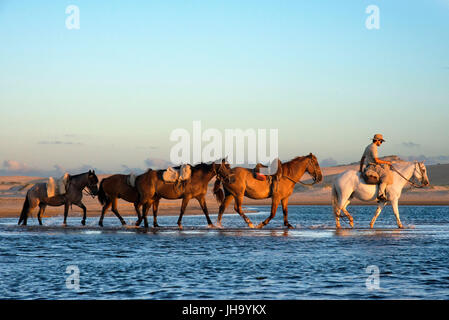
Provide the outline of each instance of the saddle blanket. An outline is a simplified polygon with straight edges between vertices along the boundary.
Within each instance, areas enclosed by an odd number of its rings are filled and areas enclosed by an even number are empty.
[[[179,181],[177,180],[183,181],[187,180],[190,178],[191,174],[191,166],[187,164],[183,164],[179,169],[176,169],[172,167],[168,167],[163,173],[163,177],[162,175],[164,181],[167,182],[173,183]]]
[[[65,194],[69,178],[69,174],[65,173],[62,177],[58,178],[49,177],[47,184],[47,197],[53,197],[53,196]]]

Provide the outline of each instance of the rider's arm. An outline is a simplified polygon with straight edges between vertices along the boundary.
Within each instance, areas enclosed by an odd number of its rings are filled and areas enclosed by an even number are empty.
[[[381,160],[377,158],[375,158],[375,162],[378,164],[386,164],[391,165],[392,163],[393,162]]]
[[[360,161],[360,172],[362,172],[363,164],[364,164],[365,156],[362,156],[361,160]]]

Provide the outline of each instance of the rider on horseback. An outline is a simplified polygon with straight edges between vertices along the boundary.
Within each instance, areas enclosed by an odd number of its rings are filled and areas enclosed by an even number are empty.
[[[393,164],[389,161],[380,160],[378,157],[378,153],[377,149],[384,141],[382,134],[375,134],[370,145],[367,146],[364,152],[360,162],[360,172],[363,173],[363,165],[366,164],[365,172],[372,171],[378,174],[380,183],[378,193],[378,199],[381,201],[387,201],[385,191],[387,185],[392,183],[392,174],[389,167]]]

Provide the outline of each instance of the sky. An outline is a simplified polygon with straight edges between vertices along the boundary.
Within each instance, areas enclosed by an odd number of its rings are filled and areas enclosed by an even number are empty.
[[[174,129],[183,128],[191,132],[193,121],[201,121],[202,129],[278,129],[280,159],[285,160],[313,152],[324,166],[358,161],[374,133],[382,133],[387,141],[379,150],[380,155],[398,155],[411,159],[427,159],[434,162],[449,163],[449,0],[397,1],[392,0],[348,1],[214,1],[16,1],[0,0],[0,174],[24,174],[47,175],[64,171],[81,171],[90,168],[111,173],[167,164],[173,143],[169,138]],[[379,7],[379,29],[367,29],[365,22],[369,15],[365,10],[370,4]],[[79,9],[80,29],[68,29],[66,7],[75,4]]]

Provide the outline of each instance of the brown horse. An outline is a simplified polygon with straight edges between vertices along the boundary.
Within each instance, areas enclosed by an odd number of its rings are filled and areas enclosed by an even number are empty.
[[[169,199],[182,199],[182,203],[180,213],[177,224],[182,230],[182,218],[189,201],[193,198],[197,199],[206,217],[209,227],[214,227],[209,215],[205,198],[209,181],[216,175],[220,165],[213,162],[209,164],[201,163],[191,167],[191,177],[185,182],[180,185],[175,183],[168,183],[164,181],[162,177],[164,170],[149,170],[136,178],[136,185],[140,198],[140,204],[143,205],[142,213],[142,217],[144,221],[144,227],[148,228],[147,214],[150,207],[153,205],[153,223],[154,227],[159,227],[157,221],[157,212],[160,198]],[[142,219],[139,219],[135,225],[140,225]],[[226,168],[226,163],[222,166]],[[181,167],[175,167],[176,170]]]
[[[272,198],[271,212],[270,216],[258,225],[257,228],[263,228],[275,215],[279,204],[281,201],[284,217],[284,225],[289,228],[293,228],[288,221],[288,201],[289,197],[293,192],[295,184],[299,182],[305,172],[308,172],[313,178],[313,184],[321,182],[322,178],[321,170],[316,157],[311,152],[308,156],[298,157],[283,164],[281,168],[282,173],[277,180],[273,177],[264,181],[255,178],[252,170],[240,167],[236,167],[232,169],[228,169],[224,166],[220,167],[217,179],[214,186],[214,194],[220,205],[217,221],[217,226],[221,226],[222,215],[232,199],[235,199],[234,207],[237,212],[243,218],[250,228],[255,228],[250,219],[242,212],[242,205],[244,196],[254,199],[259,199]],[[220,187],[221,183],[224,188],[224,192]],[[275,184],[270,183],[270,179]]]
[[[141,215],[139,209],[139,195],[136,188],[131,186],[129,182],[130,175],[117,174],[106,178],[102,179],[99,189],[98,194],[98,198],[103,207],[99,223],[100,226],[103,226],[103,222],[104,216],[107,210],[112,206],[112,211],[117,217],[124,226],[126,223],[119,213],[117,207],[117,200],[120,199],[133,203],[139,221],[141,219]]]

